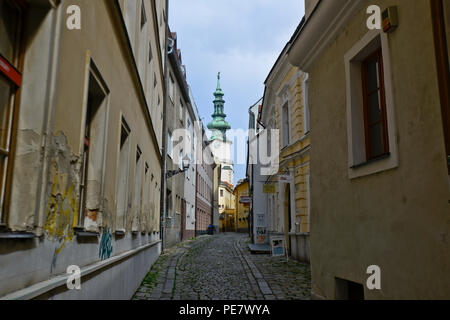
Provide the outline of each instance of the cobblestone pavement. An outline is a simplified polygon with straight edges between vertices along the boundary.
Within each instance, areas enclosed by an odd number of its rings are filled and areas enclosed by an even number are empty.
[[[269,300],[310,300],[311,280],[309,265],[281,257],[273,257],[269,255],[251,255],[248,248],[249,236],[244,234],[226,233],[213,236],[202,236],[195,240],[185,242],[165,251],[154,265],[143,281],[133,299],[138,300]]]

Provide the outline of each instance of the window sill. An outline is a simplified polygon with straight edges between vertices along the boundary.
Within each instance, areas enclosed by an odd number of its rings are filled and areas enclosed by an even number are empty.
[[[357,169],[362,167],[367,166],[373,163],[389,158],[392,155],[389,153],[382,155],[376,158],[374,158],[360,164],[355,165],[350,167],[350,169]]]
[[[116,237],[124,237],[126,233],[125,230],[121,229],[117,230],[114,232],[114,233]]]
[[[24,232],[1,232],[0,235],[0,239],[33,239],[37,237],[34,233]]]
[[[399,163],[398,156],[397,152],[392,152],[375,159],[373,159],[357,165],[350,166],[348,170],[348,176],[350,180],[365,177],[376,174],[393,169],[398,168]]]
[[[84,228],[74,228],[75,233],[77,237],[84,238],[89,238],[98,237],[101,235],[97,232],[89,232],[84,230]]]

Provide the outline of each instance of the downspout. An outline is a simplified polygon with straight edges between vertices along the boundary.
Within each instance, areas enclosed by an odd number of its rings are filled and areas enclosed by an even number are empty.
[[[44,204],[45,200],[48,180],[49,179],[48,174],[50,164],[48,160],[49,158],[50,148],[52,137],[52,130],[54,122],[54,118],[56,94],[58,82],[58,70],[61,35],[62,24],[63,6],[57,1],[52,1],[51,5],[54,11],[54,23],[52,33],[52,54],[51,58],[50,83],[48,87],[48,108],[46,109],[45,120],[43,127],[44,136],[42,140],[41,169],[38,185],[42,186],[40,192],[38,199],[35,221],[36,221],[36,235],[40,237],[43,233],[44,220],[46,216],[45,212],[46,208]]]
[[[198,174],[199,166],[200,165],[196,164],[196,169],[195,186],[195,237],[199,236],[198,235],[198,203],[197,199],[198,189]]]
[[[163,102],[163,119],[162,134],[163,132],[162,141],[162,149],[161,182],[160,207],[160,237],[162,244],[162,251],[164,251],[164,240],[165,224],[165,220],[166,188],[167,170],[166,166],[167,150],[166,146],[167,144],[167,118],[166,114],[167,104],[168,94],[167,96],[168,79],[167,75],[168,71],[168,42],[169,14],[169,0],[166,0],[166,21],[165,32],[164,69],[164,78],[163,93],[164,97]],[[155,7],[156,9],[156,2]]]

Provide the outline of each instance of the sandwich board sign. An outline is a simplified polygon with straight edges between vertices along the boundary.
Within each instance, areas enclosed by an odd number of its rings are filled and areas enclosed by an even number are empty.
[[[284,237],[273,237],[275,238],[271,238],[272,254],[274,256],[285,256],[285,250]]]

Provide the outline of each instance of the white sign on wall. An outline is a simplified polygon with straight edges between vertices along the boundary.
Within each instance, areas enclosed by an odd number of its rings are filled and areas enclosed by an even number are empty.
[[[258,227],[263,227],[267,226],[265,224],[265,215],[263,214],[257,214],[256,217],[256,221],[255,226]]]

